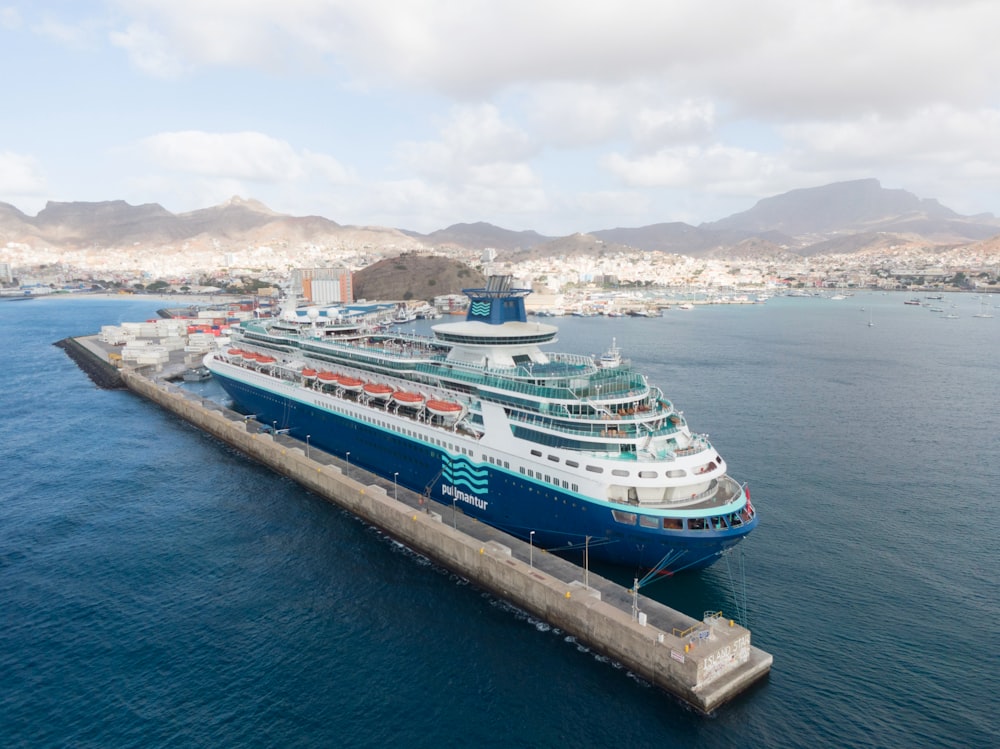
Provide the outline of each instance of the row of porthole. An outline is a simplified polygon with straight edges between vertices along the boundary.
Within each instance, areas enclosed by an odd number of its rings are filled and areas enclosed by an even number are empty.
[[[664,472],[664,476],[668,478],[681,478],[688,475],[686,470],[682,469],[674,469]],[[615,468],[611,470],[611,475],[618,477],[629,478],[633,475],[629,470]],[[659,473],[655,471],[638,471],[638,478],[645,479],[655,479],[659,477]],[[584,467],[586,471],[599,474],[604,472],[604,467],[587,464]],[[568,467],[575,468],[579,468],[579,463],[572,460],[566,460],[565,463]],[[546,457],[551,461],[556,462],[560,462],[559,456],[549,455]],[[542,453],[537,450],[531,450],[532,455],[538,457],[542,457]]]

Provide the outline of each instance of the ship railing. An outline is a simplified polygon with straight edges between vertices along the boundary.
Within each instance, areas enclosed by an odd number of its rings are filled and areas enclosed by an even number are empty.
[[[710,445],[707,440],[699,439],[687,447],[674,450],[675,455],[679,457],[685,457],[697,454],[710,449]]]
[[[556,418],[535,415],[512,411],[508,419],[534,427],[539,427],[570,434],[600,438],[634,438],[638,436],[658,437],[675,433],[680,429],[677,425],[668,424],[656,429],[646,424],[624,423],[609,424],[600,420],[588,419],[579,424],[575,424]]]

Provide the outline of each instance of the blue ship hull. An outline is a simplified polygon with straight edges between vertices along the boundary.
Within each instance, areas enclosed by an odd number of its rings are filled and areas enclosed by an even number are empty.
[[[385,478],[395,478],[399,485],[428,497],[455,511],[459,510],[524,541],[533,531],[532,543],[552,551],[589,550],[590,558],[649,570],[669,558],[664,571],[692,570],[710,566],[726,550],[752,531],[757,522],[757,515],[737,527],[668,531],[618,523],[611,514],[614,509],[629,511],[628,506],[605,504],[517,473],[418,441],[362,421],[340,415],[248,385],[215,372],[215,376],[240,410],[303,441],[309,435],[311,445],[344,459],[349,452],[349,462]]]

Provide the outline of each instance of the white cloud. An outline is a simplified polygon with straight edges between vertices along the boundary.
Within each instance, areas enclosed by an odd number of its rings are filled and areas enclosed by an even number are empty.
[[[175,56],[191,64],[236,65],[284,70],[295,61],[327,59],[342,63],[354,76],[442,92],[455,97],[475,99],[509,87],[562,82],[608,85],[650,80],[674,90],[682,98],[715,97],[756,112],[758,105],[789,112],[837,107],[854,111],[874,106],[902,106],[931,97],[967,100],[992,92],[1000,51],[993,38],[1000,21],[1000,6],[988,2],[947,3],[853,0],[821,4],[784,0],[715,0],[623,0],[614,4],[589,4],[566,0],[469,0],[457,6],[450,0],[369,0],[364,3],[323,0],[285,0],[281,2],[235,2],[231,0],[135,0],[118,4],[125,14],[163,38]],[[132,54],[142,54],[140,45],[129,45]]]
[[[280,182],[301,178],[305,172],[303,160],[287,142],[256,132],[216,133],[196,131],[162,133],[142,139],[139,145],[146,156],[158,167],[175,171],[205,176],[269,182]]]
[[[1000,4],[971,0],[843,0],[822,4],[788,0],[621,0],[616,4],[555,0],[366,0],[114,0],[65,4],[56,10],[0,10],[0,27],[31,29],[38,38],[12,33],[25,73],[36,90],[58,91],[58,83],[80,89],[49,97],[75,106],[79,153],[45,154],[23,127],[3,144],[10,151],[37,153],[50,174],[89,174],[113,142],[133,142],[132,160],[101,160],[103,199],[116,197],[117,184],[143,185],[144,198],[160,201],[167,194],[217,199],[239,192],[289,211],[322,209],[338,220],[401,225],[412,216],[420,222],[507,219],[519,227],[578,226],[600,216],[615,224],[718,217],[725,196],[738,196],[744,208],[760,197],[837,180],[871,176],[929,197],[983,196],[961,207],[990,210],[999,174],[998,92]],[[43,96],[33,103],[50,123],[64,115],[56,108],[42,113]],[[109,49],[92,48],[99,37]]]
[[[26,196],[42,196],[47,187],[45,178],[40,167],[35,158],[29,155],[16,153],[8,151],[0,151],[0,196],[10,196],[11,200]]]
[[[689,146],[662,149],[652,154],[630,158],[618,153],[609,154],[603,161],[604,166],[624,184],[631,187],[691,188],[700,186],[714,192],[749,195],[758,194],[764,185],[775,184],[776,178],[787,171],[787,166],[780,158],[753,151],[716,144],[707,147]]]
[[[515,124],[502,118],[497,107],[490,105],[455,107],[440,134],[440,141],[404,142],[397,149],[399,157],[407,167],[426,177],[437,180],[458,182],[465,180],[478,181],[482,179],[512,179],[512,183],[523,184],[527,178],[525,161],[536,152],[536,147],[529,136]]]
[[[141,23],[132,23],[123,31],[111,32],[109,36],[112,44],[125,50],[136,67],[143,72],[153,77],[168,79],[175,78],[192,68],[180,59],[172,50],[168,39],[162,34]]]

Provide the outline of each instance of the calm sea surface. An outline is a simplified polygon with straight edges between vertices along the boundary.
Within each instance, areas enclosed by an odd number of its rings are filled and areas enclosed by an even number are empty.
[[[98,390],[52,342],[111,324],[156,316],[157,300],[53,299],[0,304],[2,439],[0,443],[0,731],[3,747],[237,746],[588,747],[983,747],[1000,745],[1000,507],[1000,319],[973,318],[979,303],[958,294],[939,302],[959,319],[904,304],[901,295],[861,294],[844,300],[784,298],[761,305],[670,310],[660,319],[562,318],[559,350],[594,354],[616,342],[721,450],[734,476],[749,483],[762,523],[736,554],[708,570],[658,581],[643,592],[697,617],[709,609],[739,615],[776,662],[768,680],[706,719],[565,636],[430,564],[355,519],[130,393]],[[628,583],[633,570],[601,570]]]

